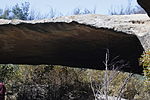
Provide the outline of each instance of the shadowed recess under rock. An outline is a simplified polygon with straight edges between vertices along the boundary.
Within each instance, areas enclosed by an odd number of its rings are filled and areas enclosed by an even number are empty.
[[[91,26],[80,24],[76,22],[67,23],[63,22],[51,22],[47,23],[38,23],[34,24],[26,23],[16,24],[18,25],[8,24],[0,25],[0,64],[28,64],[37,65],[41,64],[58,65],[68,66],[73,67],[88,68],[104,70],[105,69],[104,62],[107,49],[109,50],[109,63],[113,63],[119,61],[115,66],[120,67],[120,70],[130,72],[141,74],[142,72],[142,68],[139,64],[138,60],[141,55],[143,51],[143,48],[140,42],[136,36],[131,34],[127,34],[122,32],[117,32],[113,30],[109,29],[101,28],[96,28]],[[127,64],[127,66],[121,66]],[[116,59],[112,61],[115,57]]]

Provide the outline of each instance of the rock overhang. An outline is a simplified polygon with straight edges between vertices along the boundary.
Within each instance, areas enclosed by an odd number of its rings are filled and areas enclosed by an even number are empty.
[[[80,24],[88,25],[97,28],[102,28],[111,29],[117,32],[123,32],[127,34],[133,34],[137,36],[142,44],[145,50],[149,49],[150,47],[150,19],[146,14],[142,14],[124,15],[104,15],[92,14],[89,14],[85,15],[81,15],[67,16],[55,18],[49,19],[38,20],[28,21],[16,20],[18,19],[12,20],[6,20],[0,19],[0,25],[9,24],[16,25],[24,23],[30,24],[47,23],[57,23],[62,22],[67,23],[76,22]]]
[[[126,67],[121,70],[136,73],[142,73],[142,68],[138,64],[138,59],[143,51],[143,47],[146,51],[150,46],[150,36],[149,29],[150,31],[149,22],[149,18],[145,15],[116,15],[112,16],[102,15],[78,15],[76,16],[69,16],[50,19],[41,20],[33,21],[9,20],[0,20],[0,24],[1,33],[0,31],[1,43],[1,47],[0,51],[1,55],[0,59],[0,63],[28,64],[50,64],[59,65],[84,67],[98,69],[104,69],[104,67],[96,67],[103,65],[99,63],[102,63],[105,57],[106,49],[110,49],[110,55],[112,51],[113,52],[111,57],[115,57],[118,55],[123,59],[131,62],[132,67]],[[99,40],[102,41],[104,42],[99,42]],[[141,46],[140,41],[143,46]],[[101,38],[104,37],[105,39]],[[28,49],[30,50],[23,50]]]

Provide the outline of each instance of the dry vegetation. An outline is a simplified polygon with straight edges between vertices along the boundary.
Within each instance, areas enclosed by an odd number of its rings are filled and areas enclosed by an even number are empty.
[[[53,89],[53,93],[43,92],[44,97],[47,97],[47,95],[53,97],[53,100],[59,100],[57,99],[63,100],[63,98],[65,98],[69,100],[71,95],[74,95],[74,98],[77,98],[77,100],[84,100],[82,96],[84,96],[84,98],[88,98],[90,97],[92,98],[86,100],[90,100],[94,99],[94,95],[92,89],[93,86],[95,91],[99,90],[99,91],[103,90],[104,86],[103,87],[105,80],[104,82],[105,73],[106,71],[93,70],[85,69],[74,68],[58,66],[54,66],[42,65],[38,66],[22,65],[17,66],[15,65],[8,65],[4,68],[11,67],[15,68],[14,73],[8,73],[10,74],[3,77],[4,81],[7,87],[7,91],[11,92],[13,95],[17,94],[15,98],[21,98],[24,96],[37,98],[38,97],[30,94],[37,94],[35,89],[34,93],[27,93],[30,92],[28,91],[33,92],[33,87],[37,88],[36,86],[40,86],[38,88],[40,88],[43,86],[45,86],[43,90],[44,91],[52,91]],[[121,93],[121,97],[124,98],[132,100],[143,100],[148,100],[149,97],[150,99],[150,85],[149,83],[145,83],[145,78],[142,76],[138,75],[134,75],[128,79],[128,82],[124,85],[123,89],[122,87],[126,78],[127,79],[128,78],[130,74],[128,73],[124,73],[116,71],[108,71],[108,78],[111,79],[108,86],[107,95],[117,97],[120,92],[121,87],[122,88]],[[47,90],[46,88],[50,86],[54,86],[50,88],[52,89]],[[112,78],[112,72],[115,77]],[[92,82],[92,86],[92,87],[90,86]],[[65,93],[64,91],[65,88]]]
[[[30,100],[40,98],[41,99],[47,100],[47,98],[51,98],[53,100],[76,100],[95,100],[104,100],[110,100],[107,98],[111,96],[117,98],[113,100],[120,100],[120,98],[122,98],[130,100],[149,100],[150,96],[150,87],[149,76],[150,70],[149,72],[150,60],[149,51],[145,52],[140,60],[144,67],[144,76],[128,73],[117,71],[116,69],[112,69],[111,71],[108,70],[107,65],[107,58],[105,62],[106,69],[105,71],[86,69],[76,68],[72,68],[64,66],[41,65],[34,66],[30,65],[1,65],[0,67],[1,81],[2,81],[6,84],[7,90],[7,97],[12,99],[9,100]]]

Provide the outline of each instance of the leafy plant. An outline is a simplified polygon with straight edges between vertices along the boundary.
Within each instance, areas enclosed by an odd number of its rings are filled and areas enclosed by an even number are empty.
[[[10,12],[10,8],[9,10],[8,8],[4,10],[0,9],[0,18],[3,19],[11,19],[10,14],[11,10]]]
[[[26,20],[28,19],[29,11],[29,7],[30,3],[28,2],[24,2],[26,3],[22,3],[21,6],[18,4],[15,5],[12,9],[12,13],[14,14],[13,17],[17,19]]]

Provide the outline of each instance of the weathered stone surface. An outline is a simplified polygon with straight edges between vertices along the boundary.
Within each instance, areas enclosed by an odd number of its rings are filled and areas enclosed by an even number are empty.
[[[149,23],[150,25],[149,18],[145,15],[125,15],[115,16],[93,15],[80,15],[76,16],[62,17],[58,18],[36,21],[4,20],[0,20],[1,25],[0,26],[0,63],[4,63],[9,64],[7,63],[20,64],[43,64],[62,65],[69,66],[90,68],[99,69],[105,69],[103,62],[105,58],[106,49],[109,49],[110,55],[110,61],[116,57],[119,57],[111,62],[122,60],[115,65],[117,66],[128,63],[130,64],[127,66],[123,66],[120,70],[129,72],[138,73],[142,73],[142,67],[139,66],[138,59],[143,51],[143,47],[146,49],[150,47],[150,36],[149,29],[150,31]]]
[[[88,25],[93,26],[97,28],[104,28],[113,29],[115,31],[123,32],[128,34],[132,34],[136,35],[142,44],[145,50],[149,49],[150,47],[150,18],[145,14],[126,15],[112,15],[110,16],[106,15],[102,15],[90,14],[88,15],[84,15],[70,16],[60,17],[52,19],[48,19],[40,20],[31,21],[13,20],[6,20],[0,19],[0,25],[9,24],[18,25],[16,24],[23,23],[30,23],[34,24],[39,23],[60,22],[64,22],[69,23],[73,21],[78,22],[78,23]]]
[[[150,0],[137,0],[138,4],[146,11],[149,16],[150,16]]]

